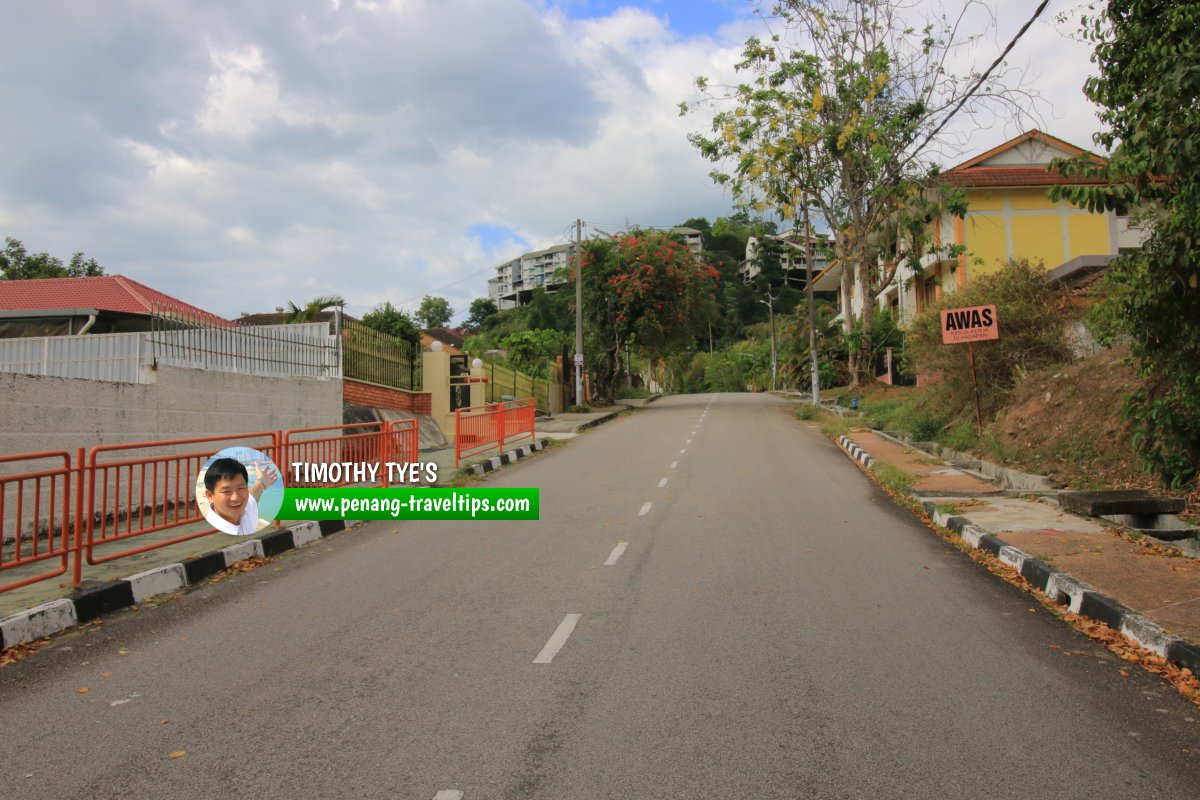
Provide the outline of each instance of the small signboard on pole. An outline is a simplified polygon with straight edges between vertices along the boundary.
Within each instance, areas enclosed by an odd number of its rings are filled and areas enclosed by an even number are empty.
[[[955,309],[941,310],[941,325],[944,344],[952,344],[967,343],[972,380],[974,389],[977,426],[978,432],[982,435],[983,430],[980,397],[975,362],[973,343],[977,341],[998,340],[999,336],[997,312],[995,305],[989,305]]]
[[[999,338],[996,309],[993,305],[941,310],[941,324],[944,344],[968,343],[976,341],[995,340]]]

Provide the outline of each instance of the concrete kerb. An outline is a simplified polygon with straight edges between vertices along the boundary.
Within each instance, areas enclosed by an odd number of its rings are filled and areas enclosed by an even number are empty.
[[[1200,672],[1200,647],[1165,631],[1160,626],[1114,599],[1098,592],[1085,583],[1038,560],[1029,554],[1009,544],[994,534],[967,521],[964,517],[948,514],[938,509],[932,500],[924,500],[922,504],[934,524],[957,535],[973,549],[983,550],[1016,569],[1031,585],[1059,604],[1064,605],[1073,613],[1103,622],[1140,646],[1183,668]],[[848,455],[864,465],[875,460],[843,435],[838,441]]]
[[[532,443],[506,452],[498,456],[468,467],[463,471],[472,473],[477,476],[500,469],[503,466],[511,464],[533,453],[544,449],[548,446],[550,438],[543,438]]]

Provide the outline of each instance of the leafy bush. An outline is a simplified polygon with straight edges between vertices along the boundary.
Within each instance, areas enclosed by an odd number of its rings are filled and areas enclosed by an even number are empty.
[[[627,386],[619,388],[616,394],[616,399],[648,399],[652,394],[644,387],[638,387]]]
[[[1009,262],[997,273],[979,278],[966,288],[928,307],[914,319],[907,337],[904,357],[906,369],[940,376],[936,391],[927,393],[930,414],[948,420],[973,415],[974,401],[967,346],[942,344],[940,310],[994,304],[997,308],[999,340],[974,343],[975,358],[982,403],[985,414],[1002,406],[1014,386],[1030,371],[1072,360],[1074,356],[1067,334],[1067,325],[1079,315],[1068,303],[1065,290],[1047,285],[1044,271],[1025,260]]]

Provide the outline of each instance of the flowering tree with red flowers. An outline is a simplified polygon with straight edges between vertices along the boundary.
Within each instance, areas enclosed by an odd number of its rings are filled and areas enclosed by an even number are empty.
[[[637,230],[613,238],[589,241],[584,248],[584,313],[593,393],[600,399],[611,399],[619,373],[619,351],[626,342],[642,354],[656,359],[693,348],[697,337],[716,316],[716,291],[719,278],[716,268],[695,257],[680,238],[668,232]]]

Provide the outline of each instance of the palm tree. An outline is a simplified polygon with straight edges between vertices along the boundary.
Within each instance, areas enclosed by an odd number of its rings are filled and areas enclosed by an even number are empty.
[[[323,311],[330,308],[344,306],[346,301],[339,295],[317,297],[302,307],[298,306],[292,301],[288,301],[288,310],[283,321],[287,324],[297,324],[315,321],[318,315]]]

